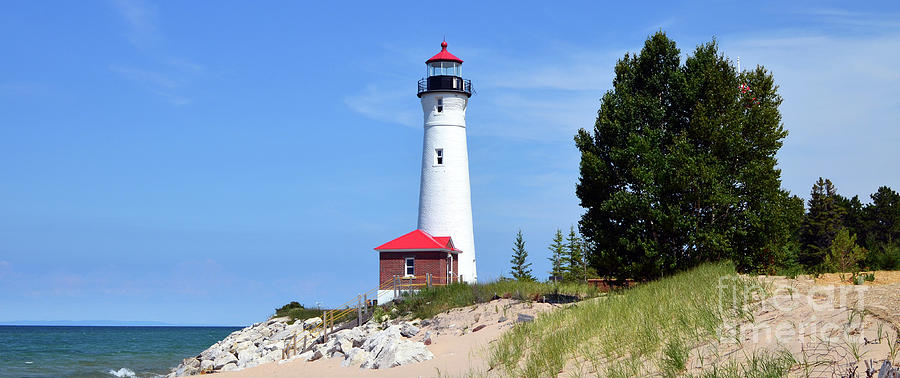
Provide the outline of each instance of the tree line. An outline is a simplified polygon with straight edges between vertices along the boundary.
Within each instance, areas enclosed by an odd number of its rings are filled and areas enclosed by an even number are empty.
[[[557,229],[552,242],[548,247],[550,256],[551,270],[547,272],[550,276],[550,281],[563,281],[567,282],[578,281],[585,281],[596,276],[596,273],[590,265],[585,252],[584,242],[573,225],[565,237],[561,229]],[[528,262],[528,254],[525,244],[523,233],[520,229],[516,235],[512,250],[511,267],[510,274],[514,279],[522,281],[537,281],[531,269],[532,263]]]

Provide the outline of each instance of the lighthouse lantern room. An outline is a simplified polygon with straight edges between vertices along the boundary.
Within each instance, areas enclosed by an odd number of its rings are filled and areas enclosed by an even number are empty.
[[[422,231],[426,235],[439,235],[441,241],[452,238],[453,245],[447,250],[441,249],[441,257],[434,253],[434,257],[453,262],[442,262],[440,272],[452,272],[455,280],[474,283],[477,279],[466,132],[466,111],[469,99],[473,93],[471,81],[462,77],[462,60],[449,52],[445,40],[441,45],[441,51],[426,61],[426,77],[418,81],[418,93],[423,111],[424,130],[417,231]],[[403,253],[410,254],[412,250],[387,249],[379,247],[381,258],[380,277],[405,276],[409,270],[418,271],[415,267],[406,267],[408,263],[418,264],[427,255],[419,255],[411,260],[404,258],[404,265],[392,263],[385,267],[385,262],[398,259],[385,257],[385,254]]]

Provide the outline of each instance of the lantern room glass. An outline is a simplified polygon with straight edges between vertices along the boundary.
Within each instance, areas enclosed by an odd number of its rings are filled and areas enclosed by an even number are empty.
[[[427,76],[456,76],[461,77],[461,64],[457,62],[441,61],[437,61],[428,64],[427,69]]]

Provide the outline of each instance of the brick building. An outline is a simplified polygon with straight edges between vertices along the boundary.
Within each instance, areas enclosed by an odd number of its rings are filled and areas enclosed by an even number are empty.
[[[379,281],[382,285],[378,297],[379,303],[384,303],[393,299],[398,290],[404,291],[417,289],[426,285],[444,285],[458,280],[458,256],[461,251],[454,247],[451,237],[447,236],[433,236],[424,231],[417,229],[375,248],[379,255]]]

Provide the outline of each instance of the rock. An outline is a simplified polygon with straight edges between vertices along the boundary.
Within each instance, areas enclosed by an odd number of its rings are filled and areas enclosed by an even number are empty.
[[[390,315],[383,315],[380,319],[381,322],[386,322],[390,320]]]
[[[211,360],[202,360],[200,364],[200,371],[206,373],[212,371],[214,367],[214,362]]]
[[[483,324],[481,325],[480,325],[476,327],[472,330],[472,332],[476,332],[486,327],[487,326]]]
[[[376,329],[375,327],[371,328],[363,327],[358,327],[343,331],[342,337],[349,339],[352,343],[352,347],[360,347],[372,331]]]
[[[533,322],[534,320],[534,316],[529,315],[520,313],[518,315],[517,322],[521,323],[526,322]]]
[[[429,319],[425,319],[421,321],[420,325],[423,327],[425,327],[431,324],[433,322]]]
[[[270,342],[261,346],[261,347],[265,352],[269,352],[275,350],[279,350],[277,351],[284,350],[285,348],[285,341],[278,340],[280,341]]]
[[[222,369],[225,365],[233,363],[236,365],[238,358],[234,355],[230,353],[224,353],[217,357],[214,361],[214,370],[218,370]]]
[[[256,346],[254,342],[249,340],[236,344],[233,350],[234,350],[235,354],[248,349],[256,349]]]
[[[322,354],[321,350],[316,350],[312,352],[311,356],[307,358],[307,361],[314,361],[319,359],[323,357],[323,352]]]
[[[371,358],[370,353],[360,348],[353,348],[347,352],[345,359],[340,366],[347,367],[353,366],[358,367]]]
[[[408,323],[404,323],[401,327],[400,330],[400,334],[404,337],[409,338],[414,336],[419,332],[419,328],[413,325]]]
[[[252,348],[242,349],[242,350],[238,352],[238,366],[243,368],[248,367],[256,361],[261,355],[260,351]]]
[[[353,341],[346,337],[342,337],[337,341],[338,351],[345,355],[351,350],[354,349]]]
[[[434,356],[422,343],[399,339],[391,339],[374,359],[366,361],[361,367],[365,368],[378,369],[389,368],[432,359]]]
[[[321,351],[323,355],[329,358],[333,357],[338,354],[342,354],[340,349],[340,345],[336,337],[332,337],[324,344],[318,347],[317,350]]]
[[[195,358],[184,359],[181,365],[177,368],[175,372],[175,376],[181,376],[194,375],[200,373],[201,362]]]
[[[309,361],[315,353],[315,351],[311,350],[304,352],[294,357],[294,358],[306,361]]]
[[[282,354],[283,353],[279,350],[274,350],[262,356],[257,360],[259,364],[262,364],[269,363],[281,360]]]
[[[225,365],[219,370],[224,371],[231,371],[238,370],[237,364],[233,362]]]
[[[505,316],[501,316],[498,320],[498,323],[502,323],[507,321],[509,319]]]
[[[367,338],[361,346],[361,348],[371,353],[373,356],[377,356],[387,343],[392,339],[400,339],[400,326],[392,326],[382,331],[378,332]]]
[[[307,330],[315,328],[317,326],[322,323],[322,319],[318,317],[315,317],[307,319],[303,322],[303,329]]]

